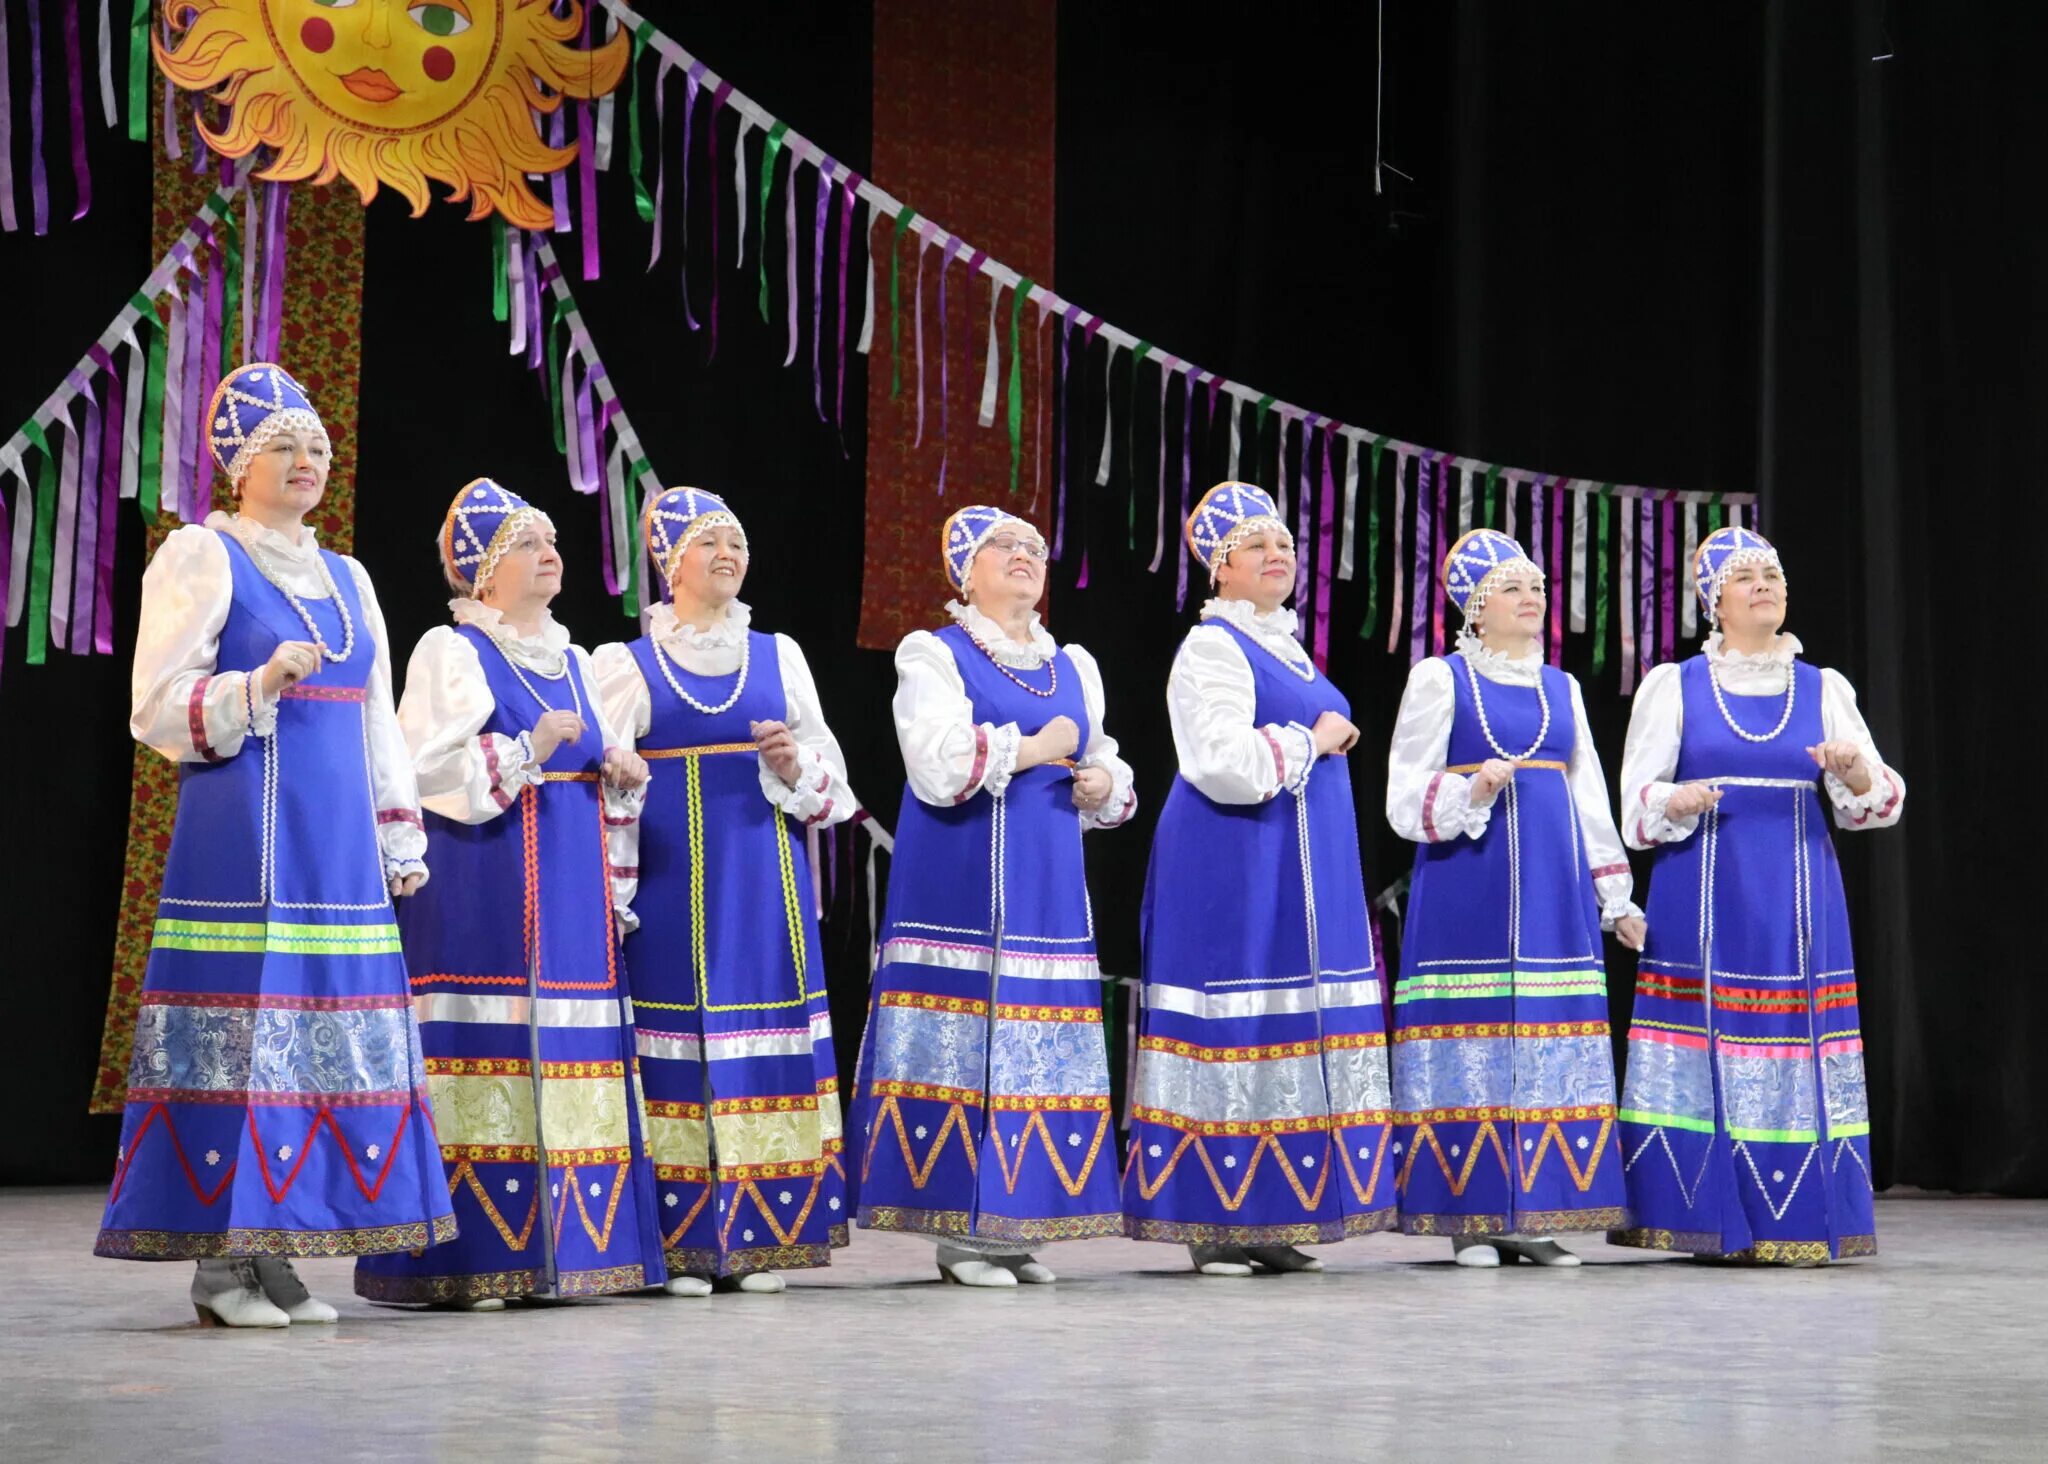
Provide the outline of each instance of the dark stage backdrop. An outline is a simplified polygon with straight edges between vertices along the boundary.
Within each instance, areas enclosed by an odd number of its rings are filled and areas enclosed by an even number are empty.
[[[1840,840],[1859,946],[1879,1182],[2048,1195],[2048,1070],[2034,1059],[2048,998],[2009,930],[2026,928],[2026,764],[2001,748],[2030,567],[2018,501],[2048,446],[2042,361],[2048,360],[2048,202],[2031,181],[2048,138],[2048,98],[2031,71],[2048,46],[2048,12],[2014,6],[1777,3],[1707,9],[1396,4],[1385,7],[1385,194],[1373,192],[1375,19],[1371,6],[1247,9],[1235,20],[1166,28],[1101,7],[1066,6],[1058,46],[1057,271],[1062,293],[1152,341],[1343,420],[1489,458],[1594,478],[1765,493],[1766,526],[1788,557],[1795,631],[1857,684],[1880,746],[1912,786],[1900,829]],[[718,362],[684,327],[671,244],[651,277],[626,188],[605,186],[605,278],[574,288],[662,478],[731,492],[757,546],[747,600],[806,647],[860,793],[891,824],[902,783],[888,718],[890,657],[858,649],[864,456],[856,412],[843,443],[812,414],[808,382],[729,273]],[[127,802],[126,671],[140,535],[124,536],[122,657],[22,668],[18,632],[0,696],[5,878],[16,933],[0,966],[11,1037],[0,1075],[0,1182],[97,1181],[112,1169],[115,1122],[84,1116],[106,990]],[[480,472],[498,476],[556,511],[572,572],[559,612],[587,645],[627,632],[597,581],[597,507],[569,495],[538,389],[489,317],[488,236],[445,207],[413,221],[389,198],[369,214],[357,548],[378,584],[400,657],[444,612],[432,540],[453,489]],[[147,155],[95,133],[96,211],[45,240],[0,238],[0,267],[14,281],[0,411],[25,415],[147,269]],[[716,69],[864,170],[870,111],[867,7],[795,4],[652,10]],[[1054,569],[1054,625],[1101,657],[1116,732],[1155,811],[1173,775],[1161,690],[1185,617],[1124,544],[1122,453],[1113,493],[1093,500],[1090,589],[1073,588],[1078,553]],[[1384,827],[1380,759],[1407,666],[1356,639],[1364,582],[1338,588],[1332,670],[1360,710],[1360,831],[1373,887],[1400,876],[1410,853]],[[1105,970],[1134,973],[1149,818],[1089,842]],[[851,1059],[865,1001],[865,918],[842,893],[826,933],[842,1047]],[[1072,397],[1076,481],[1101,432],[1100,353]],[[1609,675],[1586,698],[1612,774],[1628,715]],[[1633,963],[1610,946],[1614,1017],[1626,1022]],[[706,214],[692,229],[697,311],[706,305]],[[1151,402],[1136,420],[1138,478],[1151,483]],[[1222,434],[1197,445],[1200,482],[1222,476]]]

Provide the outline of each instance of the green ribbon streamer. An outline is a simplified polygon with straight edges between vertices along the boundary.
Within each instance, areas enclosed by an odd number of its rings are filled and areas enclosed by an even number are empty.
[[[900,244],[906,229],[918,217],[916,209],[905,207],[896,217],[892,239],[889,294],[891,318],[890,328],[891,336],[892,374],[891,401],[900,398],[902,387],[902,363],[900,345]]]
[[[1709,505],[1707,517],[1708,533],[1710,534],[1723,526],[1723,504],[1720,496],[1716,495]]]
[[[766,250],[768,207],[772,190],[774,166],[788,128],[787,122],[777,121],[767,135],[759,172],[759,229],[758,233],[759,311],[763,323],[769,322],[770,297],[767,270]]]
[[[147,143],[149,134],[150,97],[149,92],[150,64],[149,38],[151,27],[151,0],[135,0],[130,22],[128,81],[128,136],[130,140]]]
[[[627,618],[637,620],[640,613],[640,582],[643,560],[640,531],[641,512],[629,512],[627,531],[627,559],[622,594],[622,611]],[[641,481],[641,475],[649,469],[644,460],[628,455],[625,469],[628,483],[637,486]],[[628,502],[630,506],[631,496],[629,491]]]
[[[1380,529],[1377,478],[1384,448],[1384,438],[1372,437],[1366,487],[1368,502],[1366,569],[1368,602],[1365,621],[1360,630],[1360,638],[1370,638],[1377,632],[1379,620],[1379,584],[1377,566]]]
[[[1007,387],[1007,423],[1010,442],[1010,492],[1013,496],[1018,490],[1021,452],[1022,397],[1021,358],[1019,347],[1019,333],[1021,306],[1034,287],[1033,281],[1026,277],[1020,279],[1014,288],[1009,327],[1009,369]]]
[[[1487,527],[1496,527],[1500,522],[1498,513],[1499,507],[1499,478],[1501,471],[1500,465],[1489,465],[1484,481],[1484,517],[1482,521]]]
[[[490,221],[493,267],[493,287],[492,312],[494,321],[501,323],[508,321],[509,291],[508,268],[508,249],[505,223],[502,215],[494,213]]]
[[[43,428],[32,418],[23,426],[23,433],[44,456],[38,477],[35,502],[36,513],[27,615],[28,622],[26,660],[31,665],[45,664],[47,653],[48,617],[54,549],[58,464]]]
[[[1127,548],[1135,552],[1135,518],[1138,490],[1135,468],[1134,441],[1139,363],[1154,349],[1149,342],[1140,341],[1133,349],[1130,365],[1130,387],[1127,400],[1126,425],[1126,476],[1128,489],[1127,508]]]
[[[640,100],[642,59],[646,43],[645,28],[633,30],[629,66],[632,76],[632,84],[627,104],[628,114],[628,167],[633,180],[636,212],[643,223],[653,224],[655,216],[653,198],[645,177]]]
[[[1593,674],[1598,675],[1604,671],[1607,657],[1607,631],[1609,615],[1607,591],[1612,508],[1612,484],[1604,483],[1598,487],[1598,524],[1597,551],[1595,557]]]
[[[235,344],[235,317],[240,306],[241,293],[242,253],[240,232],[230,208],[223,212],[224,237],[220,253],[226,276],[221,323],[221,361],[225,363],[241,360]]]
[[[158,517],[162,472],[160,427],[167,368],[167,348],[166,331],[154,312],[154,307],[145,301],[140,324],[150,328],[141,419],[138,482],[138,506],[144,524],[153,524]]]
[[[553,305],[545,346],[548,361],[553,439],[557,452],[566,456],[568,450],[563,421],[561,358],[555,348],[558,331],[564,320],[563,307],[558,298]]]

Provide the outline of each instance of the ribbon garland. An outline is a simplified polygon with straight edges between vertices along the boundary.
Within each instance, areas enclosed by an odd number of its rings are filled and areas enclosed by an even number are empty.
[[[62,50],[66,87],[67,152],[74,188],[73,222],[87,217],[94,200],[85,119],[88,94],[96,88],[106,128],[122,130],[122,119],[114,76],[115,22],[111,0],[99,0],[92,75],[88,76],[81,14],[87,0],[58,0],[62,7],[58,40]],[[46,0],[27,0],[30,85],[28,97],[31,165],[31,224],[37,236],[48,233],[49,205],[47,167],[44,155],[43,11]],[[126,138],[147,143],[150,69],[148,42],[152,0],[137,0],[120,23],[127,33],[125,51],[128,64]],[[9,233],[19,231],[13,158],[14,99],[11,76],[11,42],[6,6],[0,6],[0,227]]]

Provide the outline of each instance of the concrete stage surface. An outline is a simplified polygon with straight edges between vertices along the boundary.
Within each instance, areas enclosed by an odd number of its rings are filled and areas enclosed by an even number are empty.
[[[1898,1198],[1878,1205],[1879,1257],[1818,1270],[1735,1270],[1584,1244],[1581,1270],[1454,1268],[1447,1241],[1387,1236],[1323,1248],[1324,1275],[1198,1279],[1177,1249],[1115,1240],[1047,1247],[1061,1284],[994,1293],[939,1285],[927,1243],[860,1232],[830,1270],[797,1274],[783,1296],[638,1297],[467,1316],[374,1306],[353,1297],[348,1262],[301,1263],[314,1292],[341,1307],[341,1324],[267,1333],[198,1328],[185,1296],[191,1265],[104,1261],[88,1254],[103,1197],[98,1191],[0,1190],[0,1459],[112,1461],[544,1460],[1172,1460],[1177,1464],[1304,1459],[1782,1461],[1932,1457],[1967,1461],[2048,1457],[2048,1202]]]

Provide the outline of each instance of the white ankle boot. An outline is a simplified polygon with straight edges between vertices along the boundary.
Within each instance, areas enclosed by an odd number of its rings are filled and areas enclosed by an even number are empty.
[[[1051,1284],[1058,1280],[1057,1274],[1050,1268],[1037,1260],[1033,1255],[1015,1255],[995,1256],[989,1258],[1025,1284]]]
[[[1245,1255],[1255,1265],[1274,1271],[1316,1273],[1325,1269],[1322,1261],[1291,1246],[1275,1245],[1245,1247]]]
[[[1498,1268],[1501,1264],[1501,1255],[1492,1239],[1476,1237],[1453,1237],[1454,1261],[1461,1266],[1476,1268]]]
[[[704,1297],[712,1294],[712,1283],[706,1278],[691,1274],[683,1273],[670,1276],[662,1288],[668,1295],[682,1297]]]
[[[942,1279],[954,1284],[992,1288],[1015,1288],[1019,1278],[1008,1269],[989,1260],[977,1253],[941,1243],[937,1248],[937,1262]]]
[[[773,1271],[754,1271],[740,1274],[735,1280],[735,1287],[738,1291],[759,1294],[775,1294],[783,1292],[787,1287],[783,1277]]]
[[[334,1307],[311,1296],[289,1259],[266,1257],[255,1260],[256,1275],[266,1297],[286,1315],[292,1324],[332,1324],[338,1320],[338,1312]]]
[[[1252,1274],[1251,1260],[1245,1249],[1237,1246],[1215,1245],[1188,1245],[1190,1256],[1198,1273],[1206,1276],[1246,1277]]]
[[[289,1326],[291,1318],[267,1298],[257,1274],[256,1263],[251,1257],[199,1261],[189,1295],[201,1326],[280,1328]]]
[[[1552,1238],[1524,1238],[1511,1236],[1498,1238],[1496,1245],[1504,1255],[1519,1258],[1540,1266],[1567,1268],[1581,1266],[1581,1258],[1566,1249]]]

